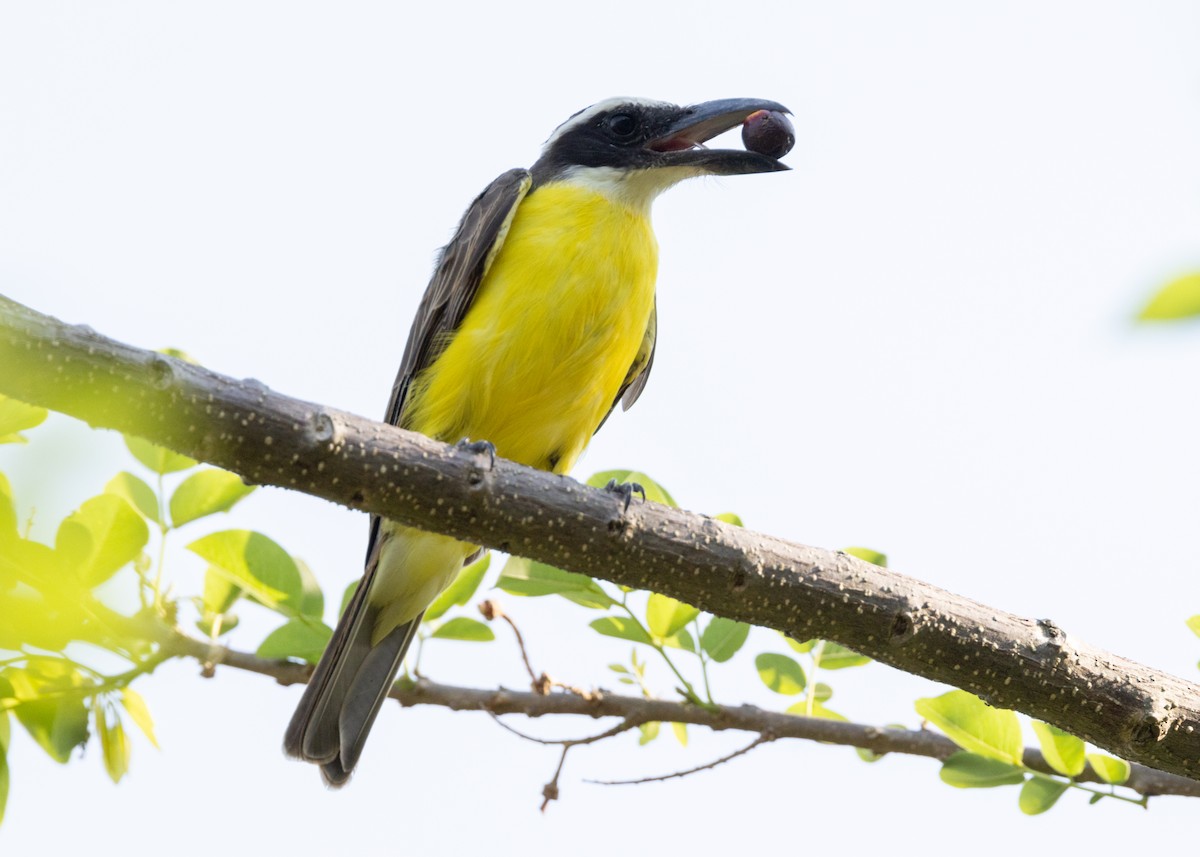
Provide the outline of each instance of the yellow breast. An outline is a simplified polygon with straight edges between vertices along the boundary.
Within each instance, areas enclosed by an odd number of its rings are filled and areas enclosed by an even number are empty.
[[[509,232],[460,327],[436,362],[415,380],[406,409],[406,426],[449,443],[465,437],[493,442],[500,456],[556,472],[568,471],[611,406],[641,345],[654,303],[658,248],[646,213],[614,202],[600,193],[564,181],[537,188],[520,205]]]

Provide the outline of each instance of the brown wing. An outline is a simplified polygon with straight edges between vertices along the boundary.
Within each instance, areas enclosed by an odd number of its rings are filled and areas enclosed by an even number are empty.
[[[436,360],[453,331],[460,325],[473,301],[482,280],[503,243],[519,204],[531,187],[531,176],[527,169],[512,169],[495,179],[469,206],[451,240],[443,249],[412,326],[384,419],[392,425],[403,426],[405,401],[412,379]],[[367,552],[369,558],[379,531],[379,517],[372,514]]]
[[[628,411],[640,396],[646,385],[653,362],[656,346],[656,304],[650,315],[642,343],[608,412],[597,427],[596,432],[605,423],[619,402],[622,406],[622,410]]]
[[[403,425],[403,410],[408,389],[414,376],[433,363],[442,351],[449,336],[460,325],[476,294],[482,280],[505,238],[519,204],[530,188],[531,178],[527,169],[513,169],[496,178],[471,204],[464,215],[454,236],[441,252],[438,263],[415,317],[386,412],[386,421],[394,425]]]

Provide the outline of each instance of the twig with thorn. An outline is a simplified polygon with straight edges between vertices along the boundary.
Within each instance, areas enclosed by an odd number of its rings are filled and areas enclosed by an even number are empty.
[[[689,769],[664,775],[627,780],[595,780],[585,779],[584,782],[603,785],[635,785],[652,782],[660,782],[684,777],[716,767],[748,753],[758,746],[775,740],[775,736],[764,733],[760,735],[748,745],[734,752],[706,764]]]

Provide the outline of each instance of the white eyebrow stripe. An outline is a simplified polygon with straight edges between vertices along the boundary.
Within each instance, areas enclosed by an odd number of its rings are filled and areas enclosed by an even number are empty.
[[[550,136],[544,144],[543,150],[548,149],[567,132],[575,128],[588,124],[598,115],[624,105],[644,107],[669,107],[673,106],[668,102],[652,99],[636,97],[613,97],[598,102],[582,110],[562,123]]]

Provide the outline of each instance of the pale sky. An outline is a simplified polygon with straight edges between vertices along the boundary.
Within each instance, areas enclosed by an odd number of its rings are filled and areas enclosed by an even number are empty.
[[[179,346],[218,372],[256,378],[283,393],[379,417],[434,255],[470,199],[501,170],[532,163],[544,138],[575,109],[623,93],[686,102],[741,96],[776,99],[794,110],[798,141],[785,174],[690,181],[659,200],[659,344],[653,376],[637,407],[606,424],[574,475],[623,466],[647,470],[693,511],[737,511],[750,527],[820,547],[867,545],[889,553],[894,568],[1004,610],[1053,621],[1080,639],[1196,681],[1200,644],[1183,623],[1200,609],[1197,556],[1200,327],[1138,329],[1129,318],[1159,283],[1200,266],[1200,4],[1185,2],[932,3],[448,4],[410,9],[387,3],[0,3],[0,293],[140,347]],[[314,769],[283,759],[281,734],[301,691],[227,669],[205,682],[183,662],[137,684],[157,721],[161,752],[136,737],[130,776],[113,787],[95,751],[60,768],[22,734],[11,749],[12,788],[0,846],[16,855],[86,846],[92,853],[210,855],[261,844],[302,853],[527,853],[814,852],[924,854],[963,842],[981,856],[1029,846],[1113,852],[1194,839],[1197,804],[1156,798],[1148,811],[1066,795],[1047,816],[1022,817],[1014,789],[962,792],[943,785],[931,760],[891,758],[867,767],[850,750],[787,741],[682,782],[612,789],[581,781],[661,774],[714,759],[749,739],[694,731],[686,751],[666,737],[642,749],[631,735],[571,756],[556,805],[536,811],[557,753],[520,742],[481,715],[385,707],[353,782],[339,794],[324,790]],[[0,459],[24,507],[48,527],[130,462],[119,444],[57,419]],[[303,496],[263,489],[215,526],[257,527],[306,560],[332,594],[360,573],[366,517]],[[543,669],[573,684],[617,687],[605,664],[628,658],[628,647],[587,630],[592,614],[561,602],[501,595]],[[860,722],[918,724],[911,701],[940,691],[931,683],[874,665],[832,676],[832,707]],[[436,680],[482,687],[524,684],[509,638],[490,645],[430,644],[423,667]],[[782,648],[764,631],[715,676],[721,701],[786,707],[757,681],[750,653]],[[231,644],[250,650],[277,621],[249,609]],[[198,591],[202,562],[179,550],[170,569],[182,591]],[[601,728],[594,723],[525,724],[539,734],[581,736]]]

